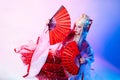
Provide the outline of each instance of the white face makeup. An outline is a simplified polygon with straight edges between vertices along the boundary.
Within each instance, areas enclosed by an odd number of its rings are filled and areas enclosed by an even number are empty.
[[[75,34],[77,35],[81,35],[81,34],[83,30],[83,26],[76,26],[75,29]]]
[[[75,35],[74,39],[77,43],[79,41],[79,37],[80,38],[83,31],[83,25],[76,25],[74,31],[75,31]],[[76,24],[77,24],[77,23],[76,22]]]
[[[81,38],[83,31],[84,26],[86,29],[87,27],[87,25],[85,25],[90,23],[87,23],[87,20],[91,19],[85,14],[82,14],[79,19],[75,22],[75,29],[74,27],[75,35],[74,40],[77,41]]]

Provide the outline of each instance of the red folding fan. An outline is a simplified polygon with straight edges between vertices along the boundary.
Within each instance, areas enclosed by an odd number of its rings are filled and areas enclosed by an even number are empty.
[[[70,18],[70,17],[65,7],[63,6],[60,7],[60,8],[56,13],[50,20],[49,25],[48,23],[49,29],[50,33],[49,31],[50,40],[50,44],[54,44],[60,42],[65,39],[65,37],[69,34],[70,30],[71,23]]]
[[[64,67],[69,73],[74,75],[78,73],[79,67],[76,65],[75,60],[76,56],[80,53],[79,52],[77,45],[75,41],[71,41],[73,42],[68,43],[66,46],[61,49],[61,54],[62,64]]]

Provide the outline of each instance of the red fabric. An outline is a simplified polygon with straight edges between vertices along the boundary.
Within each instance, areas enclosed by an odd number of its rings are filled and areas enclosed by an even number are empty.
[[[32,56],[34,52],[34,50],[30,50],[26,48],[24,48],[22,47],[21,49],[17,51],[18,50],[14,49],[15,52],[21,54],[21,59],[25,65],[26,65],[30,64]]]
[[[22,54],[21,58],[24,64],[26,65],[30,64],[32,58],[33,52],[26,54]]]
[[[61,60],[59,56],[55,55],[54,55],[51,53],[49,53],[48,57],[46,62],[42,68],[42,70],[40,72],[37,76],[39,80],[42,79],[40,78],[47,80],[45,79],[50,80],[57,80],[55,79],[60,80],[68,80],[68,79],[64,71],[64,69],[62,65],[61,64]]]
[[[32,57],[37,45],[40,38],[39,36],[36,43],[33,43],[33,41],[29,41],[29,43],[24,45],[22,45],[19,47],[14,49],[15,52],[21,54],[21,58],[22,62],[26,65],[28,65],[27,72],[27,74],[22,77],[27,77],[29,73],[30,66]]]

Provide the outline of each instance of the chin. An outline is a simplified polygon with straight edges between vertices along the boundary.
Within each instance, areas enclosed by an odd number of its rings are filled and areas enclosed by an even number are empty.
[[[75,32],[75,35],[80,35],[80,33],[79,32]]]

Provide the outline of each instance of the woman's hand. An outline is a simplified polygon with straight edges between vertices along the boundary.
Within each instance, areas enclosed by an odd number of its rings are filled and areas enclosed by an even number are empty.
[[[50,19],[46,20],[46,25],[48,26],[50,22]]]
[[[80,58],[80,64],[86,63],[85,62],[85,58],[81,57],[83,58]]]

